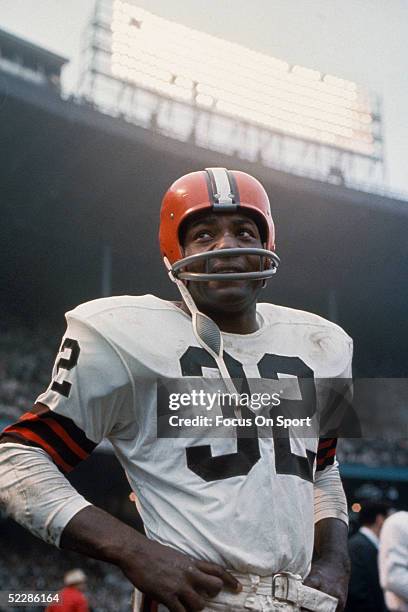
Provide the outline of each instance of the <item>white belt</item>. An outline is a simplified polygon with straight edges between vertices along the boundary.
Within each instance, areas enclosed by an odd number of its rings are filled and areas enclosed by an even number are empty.
[[[241,601],[240,609],[244,608],[248,610],[259,609],[256,600],[256,596],[266,596],[273,601],[292,604],[299,608],[314,612],[335,612],[338,603],[337,599],[327,594],[302,584],[302,580],[300,576],[284,572],[278,573],[272,576],[263,577],[249,574],[240,574],[232,571],[231,573],[240,581],[243,587],[242,592],[236,595],[223,590],[213,601],[223,603],[223,598],[228,598],[228,605],[232,602],[231,598],[239,597]],[[136,590],[133,611],[141,611],[142,595]],[[158,610],[163,612],[168,609],[160,604]]]
[[[274,600],[280,602],[292,603],[298,607],[314,612],[335,612],[338,604],[337,599],[321,591],[304,585],[300,576],[285,572],[281,572],[272,576],[264,577],[245,575],[247,580],[243,581],[243,592],[248,593],[247,603],[251,603],[251,595],[269,596]],[[238,579],[245,577],[241,574],[231,572]]]
[[[272,576],[272,598],[279,601],[294,603],[301,608],[315,612],[335,612],[338,604],[337,599],[321,591],[304,585],[299,578],[287,573],[279,573]]]

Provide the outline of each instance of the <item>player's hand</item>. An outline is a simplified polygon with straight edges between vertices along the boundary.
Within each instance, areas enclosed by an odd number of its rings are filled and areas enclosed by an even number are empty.
[[[229,573],[217,564],[196,560],[178,552],[171,548],[146,539],[146,544],[143,551],[132,555],[126,553],[120,564],[121,569],[131,582],[141,591],[164,605],[172,612],[190,612],[202,610],[206,604],[206,599],[214,597],[224,588],[237,593],[241,591],[242,585]]]
[[[329,560],[321,558],[312,563],[311,571],[304,581],[304,585],[317,589],[338,599],[339,601],[336,612],[342,612],[346,604],[349,578],[349,570],[340,560]]]

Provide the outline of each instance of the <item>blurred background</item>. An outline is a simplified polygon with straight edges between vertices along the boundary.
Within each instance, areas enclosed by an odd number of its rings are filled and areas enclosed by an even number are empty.
[[[164,270],[157,245],[158,215],[162,194],[173,180],[184,173],[212,165],[247,171],[261,180],[268,191],[277,228],[277,249],[282,261],[279,273],[264,292],[264,300],[315,312],[341,325],[355,341],[354,374],[361,378],[404,378],[407,372],[408,304],[407,272],[408,184],[404,153],[408,136],[407,42],[408,8],[406,2],[302,0],[209,1],[111,0],[56,1],[4,0],[0,2],[0,145],[1,212],[0,427],[8,425],[25,412],[48,381],[64,325],[64,313],[81,302],[106,295],[155,293],[166,299],[176,297]],[[93,610],[127,610],[130,587],[114,568],[55,550],[37,541],[0,514],[1,545],[13,551],[9,560],[0,559],[0,587],[58,588],[64,571],[75,565],[83,568],[89,576]],[[396,507],[408,509],[408,438],[386,440],[341,440],[338,452],[353,525],[364,500],[385,500]],[[92,501],[141,529],[125,477],[106,443],[71,476],[76,487]]]

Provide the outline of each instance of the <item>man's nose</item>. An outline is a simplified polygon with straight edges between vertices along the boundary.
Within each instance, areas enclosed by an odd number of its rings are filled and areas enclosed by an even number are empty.
[[[238,242],[236,238],[233,234],[229,232],[225,232],[219,237],[214,246],[214,250],[217,249],[222,249],[235,248],[238,246]]]

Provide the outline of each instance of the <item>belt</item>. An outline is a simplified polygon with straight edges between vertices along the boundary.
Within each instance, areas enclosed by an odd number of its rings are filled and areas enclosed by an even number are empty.
[[[260,609],[256,603],[256,596],[266,596],[274,601],[293,604],[298,608],[313,612],[335,612],[338,603],[337,599],[323,592],[304,585],[300,576],[285,572],[278,573],[272,576],[262,577],[250,574],[240,574],[235,572],[231,572],[236,578],[240,579],[243,586],[241,595],[245,594],[242,607],[249,610]],[[134,611],[144,610],[148,600],[152,603],[148,597],[135,590]],[[223,603],[222,599],[223,595],[228,597],[228,603],[231,604],[231,597],[237,597],[228,592],[222,591],[213,601]],[[159,603],[159,609],[168,610]]]
[[[271,576],[261,576],[250,574],[243,574],[232,571],[231,573],[240,581],[243,586],[242,592],[248,595],[246,599],[247,604],[254,604],[257,595],[270,597],[277,602],[284,602],[293,604],[300,608],[313,612],[335,612],[338,604],[337,599],[321,591],[304,585],[301,576],[293,574],[289,572],[280,572]]]
[[[282,572],[272,576],[272,598],[276,601],[293,603],[300,607],[313,612],[335,612],[338,604],[337,599],[321,591],[307,586],[302,583],[300,578],[288,573]]]

